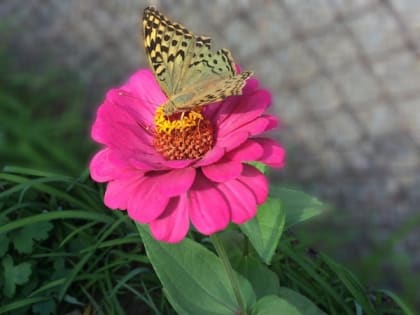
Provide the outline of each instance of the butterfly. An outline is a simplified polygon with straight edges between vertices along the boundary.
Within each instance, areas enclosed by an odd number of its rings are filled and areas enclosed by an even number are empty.
[[[162,90],[168,98],[167,102],[162,106],[166,117],[178,112],[186,112],[207,104],[219,101],[233,95],[240,95],[247,79],[254,73],[246,71],[237,74],[235,70],[235,63],[229,50],[225,49],[220,49],[215,52],[211,51],[211,38],[204,36],[197,36],[186,29],[183,25],[171,21],[156,9],[152,7],[148,7],[144,10],[142,24],[146,58]]]

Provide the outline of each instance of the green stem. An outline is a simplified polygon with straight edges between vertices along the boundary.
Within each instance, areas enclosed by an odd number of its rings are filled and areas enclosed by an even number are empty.
[[[210,237],[217,253],[222,262],[232,287],[234,294],[239,306],[240,310],[239,315],[246,315],[246,309],[244,301],[242,297],[237,276],[230,262],[224,247],[220,239],[217,234],[210,235]]]

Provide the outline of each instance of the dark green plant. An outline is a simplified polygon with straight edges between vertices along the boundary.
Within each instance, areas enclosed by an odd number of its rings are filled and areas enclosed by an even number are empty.
[[[11,165],[30,167],[42,170],[55,171],[60,173],[77,175],[82,171],[86,163],[92,144],[87,140],[88,134],[86,111],[83,107],[83,88],[76,76],[71,72],[61,69],[49,69],[38,72],[34,69],[32,73],[23,72],[18,66],[13,64],[13,59],[8,58],[5,53],[0,51],[0,157],[1,155],[0,166]]]

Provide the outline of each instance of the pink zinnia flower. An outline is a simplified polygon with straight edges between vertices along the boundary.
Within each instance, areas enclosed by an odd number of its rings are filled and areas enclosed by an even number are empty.
[[[111,209],[127,210],[129,216],[137,222],[150,225],[151,232],[156,239],[168,242],[179,242],[186,236],[191,222],[198,232],[208,235],[224,229],[231,221],[240,225],[255,216],[258,205],[264,203],[268,194],[268,183],[265,175],[246,162],[259,161],[273,167],[283,167],[285,154],[284,149],[273,140],[259,135],[277,126],[276,118],[264,113],[271,101],[270,92],[259,88],[257,79],[248,79],[241,96],[232,96],[221,102],[209,105],[200,110],[187,113],[180,119],[179,114],[166,118],[160,106],[167,100],[150,70],[138,70],[122,87],[108,91],[105,100],[98,110],[91,134],[93,139],[104,146],[90,161],[91,177],[98,182],[108,182],[103,202]]]

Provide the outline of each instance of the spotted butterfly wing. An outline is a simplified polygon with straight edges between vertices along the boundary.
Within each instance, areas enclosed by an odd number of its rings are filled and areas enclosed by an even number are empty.
[[[187,111],[199,106],[222,100],[229,96],[241,94],[245,82],[253,74],[249,72],[243,72],[236,75],[234,62],[229,50],[221,49],[215,52],[211,51],[211,38],[203,36],[197,36],[193,34],[180,24],[171,21],[153,7],[148,7],[144,10],[143,19],[143,30],[145,51],[148,62],[151,67],[160,86],[168,98],[168,102],[164,104],[164,110],[167,115],[177,112]]]

